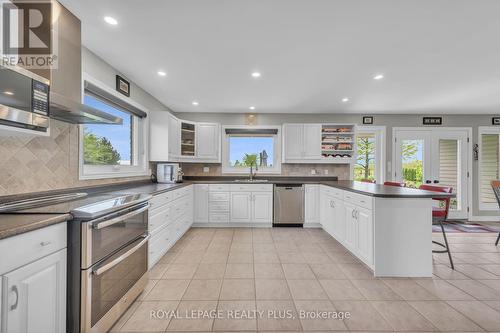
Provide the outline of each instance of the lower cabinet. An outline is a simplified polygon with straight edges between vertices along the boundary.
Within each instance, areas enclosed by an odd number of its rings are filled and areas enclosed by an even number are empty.
[[[371,209],[371,198],[369,197],[344,191],[334,190],[320,187],[320,221],[322,228],[343,245],[361,260],[372,268],[373,265],[373,210]],[[349,193],[343,195],[342,192]]]
[[[320,221],[320,196],[319,185],[311,184],[305,184],[305,211],[304,226],[311,225],[317,225]]]
[[[194,222],[199,223],[207,223],[209,220],[209,184],[194,184]]]
[[[36,333],[41,332],[62,333],[66,332],[66,313],[67,245],[67,235],[66,222],[57,224],[0,240],[0,319],[0,332],[5,333]]]
[[[66,250],[61,250],[11,272],[3,276],[3,288],[6,301],[2,307],[5,313],[5,329],[1,332],[34,332],[46,332],[61,333],[66,331]]]
[[[230,222],[244,222],[249,223],[252,219],[252,192],[233,192],[230,196]]]
[[[195,214],[199,219],[200,215],[199,210],[193,209],[193,186],[188,186],[179,189],[154,196],[152,200],[154,204],[149,212],[149,231],[151,235],[148,245],[148,265],[151,269],[161,258],[184,234],[189,229],[193,222]],[[197,191],[197,196],[204,192]]]
[[[252,222],[257,223],[272,223],[273,215],[272,217],[273,207],[273,192],[252,192]]]
[[[272,214],[273,192],[232,192],[230,202],[230,222],[255,223],[272,223]]]

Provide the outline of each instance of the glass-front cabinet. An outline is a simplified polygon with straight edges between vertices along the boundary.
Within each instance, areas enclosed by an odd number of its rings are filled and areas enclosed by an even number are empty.
[[[194,123],[189,122],[181,121],[181,156],[186,157],[195,157],[196,137],[196,127]]]

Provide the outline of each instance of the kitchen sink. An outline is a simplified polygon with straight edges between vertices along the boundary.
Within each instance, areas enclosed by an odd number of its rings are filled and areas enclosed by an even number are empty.
[[[235,182],[242,183],[265,183],[270,181],[266,179],[237,179],[233,181]]]

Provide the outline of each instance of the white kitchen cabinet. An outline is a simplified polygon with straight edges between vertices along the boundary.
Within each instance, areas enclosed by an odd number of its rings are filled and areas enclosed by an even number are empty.
[[[209,220],[209,184],[194,184],[194,223],[207,223]]]
[[[149,124],[150,144],[150,150],[149,157],[151,161],[169,161],[169,146],[170,142],[169,137],[170,131],[169,129],[170,119],[172,116],[169,112],[163,111],[156,111],[154,112],[150,112],[149,116],[150,120]]]
[[[273,216],[272,212],[273,212],[273,192],[252,192],[252,222],[259,223],[272,223]]]
[[[283,124],[284,141],[284,162],[287,162],[287,160],[298,160],[302,159],[304,151],[303,150],[303,142],[304,128],[303,124]]]
[[[19,268],[4,275],[2,281],[2,332],[9,333],[32,333],[45,332],[62,333],[66,331],[66,248]]]
[[[340,199],[333,197],[331,199],[333,225],[332,229],[333,235],[339,242],[344,242],[346,237],[346,220],[344,216],[345,210],[344,206],[344,202]]]
[[[219,124],[211,123],[196,123],[196,158],[199,162],[202,160],[206,162],[212,161],[213,162],[220,162],[220,156],[219,152],[220,144],[220,128]]]
[[[311,184],[305,184],[305,217],[304,226],[311,225],[317,225],[320,221],[320,194],[319,185]]]
[[[252,192],[232,192],[230,198],[230,222],[244,222],[249,223],[252,219]]]
[[[167,144],[168,148],[168,157],[167,161],[177,161],[181,154],[180,147],[180,120],[170,114],[168,126],[168,140]],[[165,145],[165,142],[152,142],[152,145]]]
[[[356,206],[350,203],[344,202],[344,217],[346,225],[346,233],[344,245],[352,252],[356,253],[357,244],[357,240],[358,226],[355,218]]]
[[[309,160],[313,160],[321,158],[321,124],[304,124],[303,131],[303,145],[302,143],[303,151],[303,158]]]
[[[357,254],[366,264],[371,265],[373,264],[373,215],[371,210],[365,208],[357,207],[355,216],[357,224]]]

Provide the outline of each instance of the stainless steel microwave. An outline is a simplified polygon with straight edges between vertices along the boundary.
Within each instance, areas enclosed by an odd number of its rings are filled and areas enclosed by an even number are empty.
[[[49,81],[27,70],[17,67],[8,67],[0,66],[0,124],[46,132],[49,126]]]

